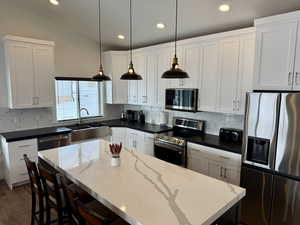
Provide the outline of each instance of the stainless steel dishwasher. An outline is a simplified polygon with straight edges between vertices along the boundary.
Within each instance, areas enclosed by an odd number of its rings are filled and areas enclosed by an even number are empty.
[[[60,147],[68,145],[72,144],[71,143],[70,133],[66,134],[64,134],[47,136],[39,138],[38,139],[38,151],[41,151],[53,148]]]

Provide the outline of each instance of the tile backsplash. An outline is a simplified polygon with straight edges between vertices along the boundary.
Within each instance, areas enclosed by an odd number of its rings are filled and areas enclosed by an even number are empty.
[[[129,109],[134,110],[143,110],[146,116],[146,122],[152,122],[159,123],[161,114],[160,112],[166,112],[168,116],[168,125],[172,125],[174,117],[181,117],[202,120],[206,121],[205,132],[211,134],[218,135],[220,128],[225,127],[243,129],[243,124],[244,116],[240,115],[228,114],[212,112],[200,112],[194,113],[175,111],[165,110],[159,107],[136,106],[134,105],[124,105],[124,111]],[[153,120],[156,118],[156,121]]]
[[[75,121],[67,122],[57,122],[55,119],[55,108],[27,109],[17,110],[13,110],[6,108],[0,108],[0,133],[12,131],[30,129],[46,127],[57,126],[63,126],[74,122]],[[122,107],[119,105],[106,105],[105,110],[105,117],[103,117],[104,120],[119,118]],[[96,119],[99,120],[101,119]]]

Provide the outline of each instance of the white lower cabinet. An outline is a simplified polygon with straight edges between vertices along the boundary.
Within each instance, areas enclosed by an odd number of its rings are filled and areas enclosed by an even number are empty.
[[[127,128],[122,128],[118,127],[120,128],[112,128],[112,142],[114,143],[118,143],[122,142],[124,147],[138,151],[150,155],[154,156],[154,135],[149,133],[136,130]]]
[[[37,139],[32,139],[13,142],[7,142],[3,137],[1,140],[2,144],[2,148],[4,157],[4,170],[5,178],[6,182],[11,189],[16,186],[24,183],[29,181],[27,170],[24,160],[23,155],[25,154],[33,161],[38,162],[38,148]]]
[[[205,146],[192,143],[188,143],[187,154],[188,168],[195,171],[215,178],[232,184],[239,185],[240,183],[241,157],[241,155],[239,154],[228,152],[213,148]]]

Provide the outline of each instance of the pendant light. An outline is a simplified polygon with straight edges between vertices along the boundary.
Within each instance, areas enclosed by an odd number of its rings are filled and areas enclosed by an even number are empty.
[[[130,0],[130,61],[129,65],[128,72],[124,73],[121,77],[120,79],[123,80],[142,80],[142,79],[141,75],[137,74],[134,69],[132,61],[132,0]]]
[[[178,0],[176,0],[176,8],[175,25],[175,54],[173,60],[171,69],[163,73],[162,77],[160,78],[167,79],[178,79],[189,78],[188,74],[186,72],[179,68],[178,60],[177,55],[177,40],[178,18]]]
[[[99,71],[94,77],[93,75],[93,80],[100,81],[100,82],[105,81],[110,81],[111,79],[110,77],[104,74],[104,72],[102,62],[102,44],[101,27],[101,0],[99,0],[98,3],[98,20],[99,18],[98,23],[99,41],[99,46],[100,60],[100,64]]]

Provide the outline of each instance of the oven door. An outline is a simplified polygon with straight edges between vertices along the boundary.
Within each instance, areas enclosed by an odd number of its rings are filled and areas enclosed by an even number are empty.
[[[183,146],[180,146],[159,141],[155,141],[154,150],[154,156],[157,158],[173,164],[180,165],[178,166],[186,167],[186,156],[185,149],[187,149]]]

